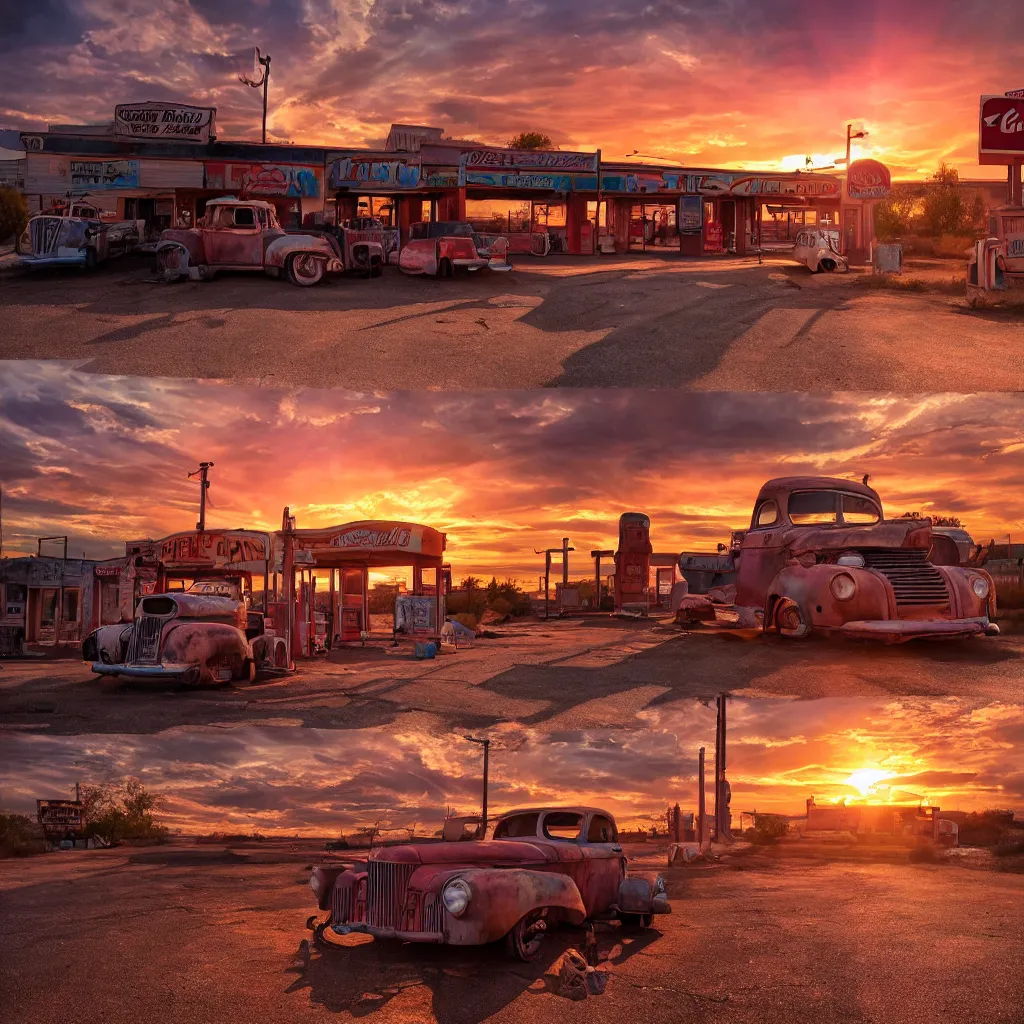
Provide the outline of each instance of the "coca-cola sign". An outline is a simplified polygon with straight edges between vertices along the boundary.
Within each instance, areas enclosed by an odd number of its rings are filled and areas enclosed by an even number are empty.
[[[981,163],[1011,163],[1018,159],[1024,159],[1024,98],[1000,96],[983,96],[981,100],[979,134],[979,158]]]
[[[859,199],[879,199],[888,196],[891,190],[891,177],[888,168],[877,160],[863,159],[851,163],[848,170],[847,181],[847,193],[850,198]]]

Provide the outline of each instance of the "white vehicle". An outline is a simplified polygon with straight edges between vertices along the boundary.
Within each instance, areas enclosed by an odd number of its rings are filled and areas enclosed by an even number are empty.
[[[62,266],[75,266],[92,269],[105,260],[127,253],[140,245],[144,231],[144,220],[131,220],[112,223],[102,220],[98,209],[87,201],[69,200],[50,212],[36,215],[31,218],[15,246],[18,257],[18,266],[28,269]]]
[[[821,271],[832,272],[836,270],[848,270],[847,258],[840,252],[840,234],[839,229],[809,228],[803,230],[797,235],[792,256],[795,261],[806,266],[814,273]]]

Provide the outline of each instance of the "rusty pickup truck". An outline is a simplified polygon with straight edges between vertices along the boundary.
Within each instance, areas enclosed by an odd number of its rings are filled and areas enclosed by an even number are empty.
[[[379,243],[367,239],[344,248],[330,233],[289,233],[280,227],[273,205],[265,201],[223,197],[208,202],[203,216],[195,228],[165,230],[156,248],[157,272],[167,280],[183,278],[206,280],[222,270],[263,272],[274,277],[285,276],[292,284],[306,287],[318,284],[329,274],[341,274],[349,268],[377,272],[383,263],[383,250]]]
[[[321,910],[330,911],[325,919],[308,921],[319,945],[331,947],[331,936],[360,931],[381,939],[453,945],[479,945],[504,939],[509,955],[528,962],[539,955],[546,932],[559,923],[580,924],[589,919],[616,919],[626,926],[648,927],[654,915],[671,912],[663,878],[655,873],[629,874],[613,817],[603,810],[581,807],[513,810],[497,819],[491,839],[398,845],[373,849],[364,861],[324,863],[314,868],[310,883]]]
[[[16,242],[17,265],[25,270],[73,265],[91,271],[102,262],[129,252],[141,245],[145,222],[132,220],[111,223],[103,220],[97,207],[87,202],[76,200],[57,207],[54,211],[33,216]]]
[[[767,481],[756,498],[749,528],[733,532],[730,545],[716,554],[682,553],[678,562],[689,589],[678,605],[677,622],[715,621],[776,631],[783,636],[798,638],[817,632],[896,643],[916,638],[942,639],[997,634],[995,590],[991,576],[980,567],[962,564],[958,548],[963,538],[937,530],[927,518],[885,519],[880,497],[867,483],[824,477],[790,477]]]
[[[493,237],[487,241],[475,231],[469,222],[421,222],[411,225],[409,239],[400,249],[398,262],[400,271],[413,275],[426,275],[451,278],[459,271],[474,271],[485,269],[508,271],[513,268],[508,258],[508,240],[501,237]]]

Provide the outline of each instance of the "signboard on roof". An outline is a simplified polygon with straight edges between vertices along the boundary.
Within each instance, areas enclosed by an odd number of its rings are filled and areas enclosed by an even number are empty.
[[[53,833],[80,832],[85,826],[85,818],[83,809],[80,803],[68,800],[37,800],[37,819],[39,824],[47,834]]]
[[[114,134],[140,140],[173,141],[205,144],[214,136],[215,108],[155,102],[147,102],[138,104],[122,104],[115,107]]]
[[[879,199],[888,196],[891,190],[891,177],[888,168],[877,160],[863,159],[852,162],[849,167],[847,178],[847,193],[850,198],[859,199]]]
[[[421,168],[417,161],[404,158],[380,158],[355,155],[338,158],[331,163],[328,179],[331,188],[361,188],[368,191],[376,189],[412,189],[420,186]]]
[[[201,532],[193,531],[172,535],[155,543],[157,558],[166,567],[227,567],[243,569],[247,564],[257,566],[259,571],[263,571],[264,563],[271,558],[271,537],[267,534],[253,531],[233,530],[215,530]]]
[[[1010,164],[1024,159],[1024,98],[1009,96],[990,95],[981,97],[979,128],[979,164]]]

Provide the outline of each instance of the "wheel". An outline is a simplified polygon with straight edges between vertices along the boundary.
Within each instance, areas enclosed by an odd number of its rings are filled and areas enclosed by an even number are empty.
[[[546,920],[547,908],[540,908],[530,912],[521,919],[508,934],[506,941],[507,952],[512,956],[524,962],[532,962],[539,956],[547,926]]]
[[[809,632],[809,628],[799,607],[791,598],[781,598],[776,605],[773,616],[775,626],[780,635],[795,638],[805,638]]]
[[[375,278],[381,277],[383,272],[381,261],[377,258],[373,258],[371,262],[370,277]]]
[[[187,251],[179,246],[158,251],[156,258],[157,272],[163,275],[168,280],[176,280],[188,273],[188,266],[189,260]]]
[[[87,248],[85,256],[85,262],[84,266],[86,271],[91,272],[96,270],[98,261],[95,249]]]
[[[446,257],[441,259],[438,268],[438,276],[441,278],[450,278],[454,277],[454,269],[450,260]]]
[[[836,261],[827,258],[822,260],[819,265],[820,269],[830,273],[836,270]]]
[[[280,643],[275,645],[273,662],[276,668],[288,669],[288,660],[287,647],[285,643]]]
[[[297,253],[290,257],[288,263],[288,275],[291,282],[298,286],[308,287],[318,284],[324,276],[326,263],[323,257],[310,253]]]

